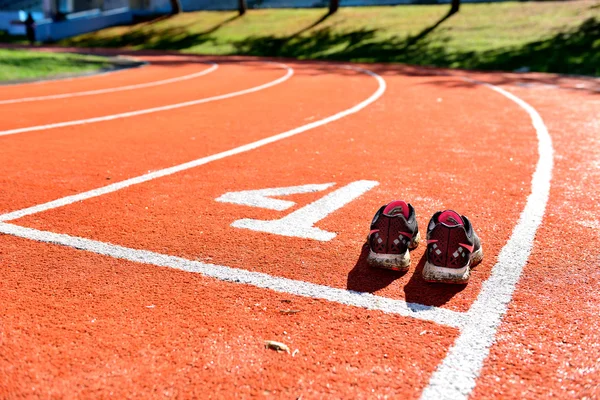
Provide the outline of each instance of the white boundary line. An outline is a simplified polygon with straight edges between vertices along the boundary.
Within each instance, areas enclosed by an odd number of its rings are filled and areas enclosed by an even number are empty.
[[[379,84],[378,88],[369,98],[350,108],[325,118],[270,137],[265,138],[239,147],[209,156],[200,158],[189,162],[153,172],[96,189],[70,196],[27,208],[0,215],[0,221],[9,221],[33,214],[45,211],[120,190],[131,186],[186,170],[231,156],[246,152],[293,136],[340,119],[357,112],[361,110],[381,97],[386,89],[386,84],[383,78],[371,71],[356,67],[347,67],[371,76],[375,78]]]
[[[186,107],[205,103],[213,101],[226,99],[259,91],[279,84],[289,79],[293,74],[293,69],[283,64],[277,63],[271,63],[279,66],[288,71],[285,75],[268,83],[239,91],[224,94],[180,103],[129,112],[93,118],[56,123],[9,130],[0,131],[0,136],[36,131],[93,123],[113,120],[131,117]]]
[[[148,264],[196,273],[223,281],[250,285],[288,294],[321,299],[342,304],[386,312],[433,322],[443,325],[458,328],[463,325],[464,313],[440,308],[391,299],[366,293],[362,293],[279,277],[275,277],[268,274],[241,269],[189,260],[183,258],[142,250],[133,249],[94,240],[32,229],[5,223],[0,223],[0,233],[28,239],[40,242],[55,244],[138,263]]]
[[[206,75],[216,70],[219,66],[215,63],[208,63],[211,67],[195,73],[167,79],[156,81],[139,84],[130,85],[111,88],[93,90],[44,96],[22,98],[5,100],[0,100],[0,105],[38,101],[60,99],[110,93],[152,87],[183,81]]]
[[[511,298],[534,244],[536,232],[542,221],[549,196],[553,166],[553,149],[551,137],[539,113],[530,105],[510,92],[490,84],[469,80],[483,85],[510,99],[527,112],[537,133],[539,158],[532,178],[531,193],[509,240],[501,250],[490,277],[484,282],[477,298],[467,313],[467,323],[445,358],[431,377],[428,385],[422,393],[421,400],[451,399],[455,400],[468,398],[475,385],[489,351],[495,340],[497,330],[508,307]]]

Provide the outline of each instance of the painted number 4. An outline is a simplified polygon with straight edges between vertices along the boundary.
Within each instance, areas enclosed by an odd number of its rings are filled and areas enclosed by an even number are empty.
[[[286,236],[305,238],[323,241],[328,241],[334,238],[337,234],[317,228],[313,225],[333,212],[349,203],[379,184],[377,181],[359,180],[351,183],[334,191],[315,201],[279,219],[273,220],[240,219],[233,222],[231,226],[236,227]],[[216,199],[216,201],[237,204],[282,211],[294,206],[294,202],[286,200],[276,199],[271,197],[323,191],[335,185],[335,183],[328,183],[324,184],[313,184],[298,186],[241,191],[237,192],[228,192]]]

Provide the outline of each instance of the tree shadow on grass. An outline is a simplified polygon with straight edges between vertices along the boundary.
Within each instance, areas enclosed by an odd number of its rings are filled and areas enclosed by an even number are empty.
[[[409,36],[406,40],[406,48],[414,45],[420,40],[424,38],[438,27],[445,21],[453,15],[457,13],[451,10],[449,12],[433,24],[429,26],[424,29],[418,34],[413,36]]]
[[[509,47],[480,52],[468,51],[450,51],[447,46],[449,38],[441,34],[431,37],[430,33],[444,22],[449,16],[447,15],[415,36],[381,38],[374,29],[361,29],[344,32],[337,32],[328,27],[315,30],[307,34],[286,37],[264,36],[254,36],[234,43],[235,54],[259,56],[286,57],[302,59],[317,59],[362,62],[390,62],[429,66],[484,70],[506,70],[511,71],[519,69],[541,72],[552,72],[568,74],[600,75],[600,51],[596,42],[600,34],[600,21],[595,18],[590,18],[577,27],[557,34],[546,39],[515,47]]]
[[[225,43],[218,43],[214,32],[239,17],[231,16],[203,32],[189,33],[186,26],[164,27],[150,23],[144,25],[139,29],[133,29],[123,35],[104,37],[94,34],[87,35],[63,43],[96,47],[133,47],[152,50],[191,50],[207,42],[213,42],[217,45],[229,44],[234,48],[229,55],[237,55],[319,60],[390,63],[400,63],[413,65],[481,70],[512,71],[520,69],[525,71],[600,76],[600,53],[596,39],[600,36],[600,20],[593,17],[574,28],[563,31],[547,38],[520,46],[507,47],[486,51],[466,51],[452,50],[448,44],[450,38],[442,31],[432,35],[452,14],[445,15],[415,35],[403,37],[397,36],[387,37],[377,30],[363,28],[341,32],[328,27],[319,27],[328,18],[326,14],[306,27],[288,36],[258,35]]]
[[[314,28],[327,20],[332,14],[329,12],[327,12],[317,20],[311,24],[305,27],[291,35],[290,37],[294,37],[298,36],[311,29]]]
[[[106,60],[101,59],[69,58],[71,57],[55,59],[47,57],[32,57],[29,55],[21,57],[18,56],[14,57],[0,59],[0,66],[16,67],[29,69],[43,69],[50,70],[56,66],[81,66],[100,67],[106,65]],[[40,65],[44,67],[40,68]]]
[[[234,43],[236,54],[298,58],[299,59],[321,59],[347,61],[362,61],[379,62],[394,61],[400,54],[410,52],[412,53],[431,42],[426,40],[427,36],[454,14],[449,13],[417,34],[400,39],[396,37],[381,39],[376,29],[360,29],[343,32],[334,32],[331,27],[326,27],[315,30],[308,34],[306,32],[316,27],[331,15],[327,13],[314,23],[291,35],[283,37],[273,36],[254,36]]]
[[[135,47],[143,49],[164,50],[184,50],[214,40],[211,35],[219,29],[228,24],[241,17],[238,13],[228,17],[215,25],[201,32],[191,33],[188,30],[189,26],[183,25],[168,27],[155,26],[156,22],[161,22],[164,18],[143,22],[136,25],[125,34],[107,37],[98,35],[94,33],[68,40],[63,41],[62,44],[67,45],[83,45],[87,47],[107,48],[124,47]]]

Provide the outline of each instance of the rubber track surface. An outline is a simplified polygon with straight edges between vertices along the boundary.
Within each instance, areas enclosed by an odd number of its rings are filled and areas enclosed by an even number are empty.
[[[118,191],[20,218],[8,223],[280,277],[463,313],[473,304],[518,221],[530,191],[538,154],[536,132],[527,113],[513,102],[482,85],[463,80],[465,76],[497,85],[534,106],[548,128],[555,150],[550,197],[529,258],[470,397],[475,398],[597,398],[599,365],[600,232],[600,141],[598,81],[547,75],[471,74],[434,69],[373,65],[365,67],[384,78],[385,94],[357,113],[268,145]],[[347,398],[418,398],[459,334],[459,329],[390,313],[222,281],[187,272],[122,260],[71,248],[0,234],[0,398],[206,397]],[[329,62],[284,62],[295,74],[284,82],[256,92],[207,103],[114,120],[0,136],[0,215],[82,192],[231,149],[317,121],[355,106],[379,89],[375,77]],[[0,100],[113,88],[185,76],[219,64],[218,69],[204,76],[158,86],[72,98],[0,105],[0,131],[135,111],[235,92],[270,82],[286,75],[286,69],[267,60],[151,54],[138,54],[149,66],[100,76],[5,87],[0,93]],[[467,286],[432,285],[421,281],[425,245],[412,252],[411,270],[405,274],[368,269],[364,242],[372,215],[381,205],[399,197],[413,203],[423,232],[432,212],[450,207],[469,216],[482,240],[486,255]],[[380,184],[318,222],[315,226],[338,235],[329,242],[275,235],[232,227],[234,221],[245,218],[275,220],[322,198],[326,194],[358,180],[373,180]],[[277,211],[214,201],[226,192],[336,182],[330,190],[285,197],[297,203],[287,211]],[[292,354],[265,349],[265,339],[287,343]]]

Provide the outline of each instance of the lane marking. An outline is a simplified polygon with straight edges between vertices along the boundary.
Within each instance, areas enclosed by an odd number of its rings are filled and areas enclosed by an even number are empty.
[[[127,187],[176,173],[231,156],[243,153],[299,134],[340,119],[358,112],[381,97],[386,89],[386,84],[383,78],[371,71],[349,65],[347,68],[364,73],[374,78],[378,83],[378,88],[371,96],[354,106],[350,108],[325,118],[270,137],[265,138],[239,147],[209,156],[200,158],[192,161],[132,178],[96,189],[69,196],[38,205],[0,215],[0,221],[8,221],[63,206],[123,189]]]
[[[349,184],[293,212],[282,218],[275,220],[269,220],[243,219],[232,222],[231,226],[256,231],[286,236],[317,240],[320,241],[329,241],[336,237],[336,233],[326,231],[313,226],[319,221],[323,219],[333,212],[339,209],[373,188],[380,183],[375,181],[361,180]]]
[[[82,238],[31,229],[0,222],[0,232],[37,241],[57,244],[133,261],[171,267],[193,272],[200,272],[208,276],[232,282],[245,283],[282,292],[323,299],[418,318],[461,329],[461,333],[436,371],[422,394],[421,399],[466,399],[472,391],[504,315],[523,269],[533,246],[536,232],[543,218],[548,199],[553,166],[553,150],[551,137],[541,117],[533,107],[513,94],[491,84],[476,82],[496,91],[514,102],[527,112],[537,133],[539,158],[532,179],[532,191],[509,240],[502,249],[489,279],[483,283],[481,292],[468,312],[463,313],[360,293],[281,278],[276,278],[265,274],[202,263],[140,250],[135,250]],[[0,221],[6,221],[104,194],[138,183],[156,178],[152,177],[109,190],[113,185],[0,216]],[[309,130],[308,125],[242,147],[251,146],[260,143],[259,147],[295,134],[297,129]],[[380,92],[373,101],[385,91],[385,83],[382,78],[371,72],[366,72],[380,80]],[[338,299],[340,290],[350,298]],[[291,281],[300,285],[289,288],[286,284]],[[147,176],[147,175],[116,184],[121,184]]]
[[[109,93],[145,88],[158,86],[192,79],[203,76],[215,71],[219,66],[215,63],[209,63],[211,67],[199,72],[178,77],[145,83],[111,88],[86,91],[52,95],[4,100],[0,100],[0,105],[47,100],[60,99],[75,97],[85,96]]]
[[[445,358],[431,377],[428,385],[423,391],[421,399],[425,400],[442,399],[467,399],[474,388],[484,363],[495,340],[497,331],[534,244],[536,232],[543,219],[549,195],[553,166],[553,152],[552,140],[540,114],[530,105],[510,92],[490,84],[469,80],[487,87],[513,101],[527,112],[537,133],[539,158],[532,178],[531,193],[509,240],[501,250],[490,277],[483,283],[481,291],[467,313],[468,319],[464,328]]]
[[[105,116],[86,119],[69,121],[44,125],[0,131],[0,136],[36,131],[46,130],[64,127],[80,125],[107,121],[165,111],[181,108],[234,97],[256,92],[279,84],[289,79],[293,74],[293,69],[283,64],[277,63],[271,63],[279,66],[287,71],[285,75],[273,81],[257,86],[239,91],[180,103],[123,113],[109,115]]]
[[[133,249],[89,239],[33,229],[5,223],[0,223],[0,233],[41,242],[54,244],[139,263],[171,268],[193,273],[198,273],[218,280],[240,284],[246,284],[283,293],[325,300],[341,304],[410,317],[460,329],[463,325],[464,313],[455,311],[398,300],[391,299],[366,293],[362,293],[295,280],[272,276],[268,274],[200,262],[144,250]]]
[[[323,191],[336,184],[334,183],[327,183],[325,184],[311,184],[296,186],[251,190],[247,190],[235,192],[228,192],[217,198],[215,200],[219,202],[236,204],[268,209],[279,211],[283,211],[297,204],[292,201],[271,198],[271,196],[285,196],[294,194],[311,193]]]

